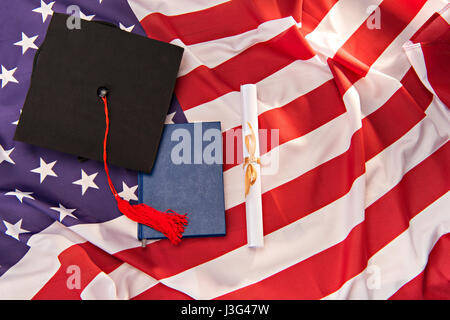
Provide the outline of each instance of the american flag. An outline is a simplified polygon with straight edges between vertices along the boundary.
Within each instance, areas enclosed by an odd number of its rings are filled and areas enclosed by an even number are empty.
[[[198,0],[172,1],[54,0],[1,1],[0,19],[0,299],[450,299],[450,258],[449,171],[449,34],[450,8],[445,0]],[[71,4],[79,5],[83,19],[110,21],[125,30],[185,47],[168,122],[221,121],[226,151],[226,133],[241,127],[239,85],[255,82],[258,92],[259,129],[279,129],[279,144],[262,154],[262,158],[279,157],[279,171],[274,175],[262,174],[265,248],[254,250],[246,246],[245,206],[242,168],[237,161],[223,165],[227,231],[226,237],[185,239],[176,247],[166,240],[151,241],[144,249],[136,239],[136,224],[120,214],[111,196],[101,162],[79,162],[75,157],[13,141],[13,136],[30,81],[34,52],[43,41],[52,12],[65,12]],[[111,178],[125,200],[137,200],[137,174],[124,169],[111,168]],[[71,282],[75,273],[81,277],[79,283]]]

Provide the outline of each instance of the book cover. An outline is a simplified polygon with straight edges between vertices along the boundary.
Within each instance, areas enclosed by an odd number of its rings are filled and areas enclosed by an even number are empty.
[[[152,173],[138,173],[138,197],[140,203],[145,203],[161,211],[171,209],[180,214],[187,213],[189,222],[182,237],[224,236],[226,232],[223,178],[222,138],[220,122],[202,122],[198,123],[165,124]],[[166,238],[163,234],[147,226],[138,224],[138,240],[149,239],[157,239]]]

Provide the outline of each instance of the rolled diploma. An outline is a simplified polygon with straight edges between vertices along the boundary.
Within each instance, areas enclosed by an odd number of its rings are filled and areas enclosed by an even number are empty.
[[[245,198],[247,232],[248,247],[263,247],[264,243],[261,194],[261,170],[260,165],[256,163],[252,163],[252,164],[256,170],[257,175],[256,182],[250,187],[250,191]],[[260,153],[258,131],[258,123],[257,100],[256,86],[252,84],[241,85],[242,109],[242,130],[243,152],[243,159],[249,155],[245,142],[245,136],[252,134],[247,122],[250,123],[253,129],[256,139],[256,146],[255,157],[259,159]],[[245,172],[247,165],[243,169],[243,179],[245,185]]]

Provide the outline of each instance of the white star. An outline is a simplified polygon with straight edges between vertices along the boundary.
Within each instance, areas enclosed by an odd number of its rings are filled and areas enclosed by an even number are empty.
[[[15,121],[10,124],[17,125],[18,125],[19,121],[19,119]],[[20,111],[20,116],[22,112],[22,108]]]
[[[19,240],[19,236],[20,234],[29,232],[30,231],[21,228],[22,220],[21,218],[17,223],[13,224],[8,223],[7,221],[3,220],[3,222],[7,229],[5,232],[5,234],[6,234],[18,240]]]
[[[26,34],[22,32],[22,40],[15,43],[14,44],[14,45],[23,47],[22,48],[22,54],[23,54],[30,48],[34,49],[38,49],[38,48],[34,43],[35,40],[37,39],[38,35],[29,38]]]
[[[16,163],[11,159],[10,155],[14,148],[12,148],[8,150],[4,150],[1,144],[0,147],[0,164],[4,161],[14,164]]]
[[[119,21],[119,25],[120,29],[125,31],[130,32],[133,30],[135,25],[132,25],[128,27],[126,27],[121,23]]]
[[[39,173],[40,175],[40,182],[41,184],[48,175],[51,176],[58,177],[52,169],[54,165],[55,165],[57,161],[53,161],[53,162],[47,164],[41,157],[40,159],[40,165],[39,167],[29,171],[32,171],[30,172]]]
[[[88,15],[90,16],[85,15],[80,9],[80,18],[86,20],[90,21],[96,16],[94,15]]]
[[[53,11],[52,8],[55,2],[55,1],[48,3],[48,4],[41,0],[41,6],[32,10],[34,12],[40,13],[42,16],[42,18],[43,24],[49,15],[53,15]]]
[[[122,183],[123,187],[123,191],[118,194],[121,197],[126,201],[135,200],[137,201],[138,199],[135,194],[136,188],[137,190],[138,185],[132,187],[128,187],[124,182]]]
[[[8,70],[2,65],[1,64],[1,69],[2,73],[0,74],[0,78],[2,81],[2,88],[9,82],[18,83],[17,79],[13,76],[14,72],[16,71],[17,67],[13,69],[9,70]]]
[[[23,192],[17,189],[14,190],[16,191],[13,191],[5,193],[5,195],[9,195],[16,196],[18,200],[22,203],[23,203],[23,198],[29,198],[33,200],[35,200],[33,196],[32,198],[31,194],[33,194],[33,192]]]
[[[170,124],[174,123],[173,120],[174,115],[175,117],[176,112],[175,112],[168,114],[165,119],[165,123],[164,121],[165,124]]]
[[[93,173],[95,174],[87,175],[81,168],[81,175],[82,175],[81,179],[80,179],[72,183],[74,184],[81,185],[82,187],[82,196],[86,192],[89,187],[97,189],[99,189],[97,185],[94,182],[94,180],[98,173]]]
[[[66,208],[61,204],[59,204],[59,207],[51,207],[50,209],[54,210],[59,212],[59,220],[61,223],[63,219],[67,216],[68,216],[72,217],[76,219],[78,218],[71,213],[77,209],[70,209]]]

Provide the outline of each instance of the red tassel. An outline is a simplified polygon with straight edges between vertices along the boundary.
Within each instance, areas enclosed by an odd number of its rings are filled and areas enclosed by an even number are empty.
[[[115,196],[119,211],[132,220],[150,227],[164,234],[173,244],[177,244],[181,241],[182,233],[184,232],[185,228],[188,223],[186,214],[182,215],[170,210],[163,212],[157,210],[145,204],[131,205],[128,201],[124,200],[116,194]]]
[[[119,210],[125,215],[132,220],[146,225],[164,234],[174,245],[181,241],[182,234],[187,224],[187,219],[186,215],[181,215],[176,213],[171,210],[164,212],[159,211],[145,204],[132,205],[127,201],[124,200],[117,195],[116,198]]]
[[[117,202],[119,211],[132,220],[150,227],[162,233],[174,244],[178,244],[181,240],[182,235],[188,222],[188,218],[186,214],[182,215],[177,213],[170,209],[165,212],[159,211],[145,204],[132,205],[120,197],[116,191],[110,177],[106,160],[107,156],[106,147],[109,128],[109,119],[106,95],[102,99],[104,103],[106,122],[106,127],[104,140],[103,161],[108,180],[109,186]]]

